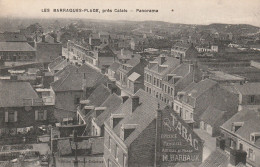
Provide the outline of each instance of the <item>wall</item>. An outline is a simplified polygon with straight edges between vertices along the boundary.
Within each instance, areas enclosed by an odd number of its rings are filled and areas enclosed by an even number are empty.
[[[104,141],[104,160],[106,165],[108,163],[108,159],[112,162],[112,166],[114,167],[119,166],[123,166],[123,156],[124,154],[127,158],[127,150],[124,150],[118,142],[117,140],[122,140],[115,136],[114,132],[111,133],[113,134],[108,133],[107,127],[105,128]],[[118,158],[116,161],[115,156],[115,148],[117,144],[118,146]],[[109,135],[111,140],[110,146],[110,150],[108,147]],[[127,167],[127,165],[125,166]]]
[[[39,62],[48,62],[52,61],[57,58],[57,57],[62,56],[62,44],[60,43],[53,43],[55,44],[49,43],[37,43],[36,50],[37,50],[36,53],[36,57]]]
[[[55,92],[55,107],[59,109],[63,109],[69,111],[76,112],[76,104],[73,102],[75,102],[75,98],[76,96],[81,98],[83,93],[83,91],[65,91],[63,92]]]
[[[155,157],[155,150],[156,130],[156,120],[153,120],[146,128],[132,143],[129,149],[129,166],[133,166],[140,167],[146,166],[146,167],[150,166],[152,167],[154,165]]]
[[[35,107],[31,107],[30,110],[26,111],[25,108],[26,107],[16,107],[4,108],[0,108],[0,127],[3,128],[20,128],[32,126],[47,125],[55,121],[54,116],[53,109],[54,111],[54,106],[33,106]],[[5,122],[5,111],[17,111],[17,122]],[[47,120],[35,120],[35,110],[42,111],[47,110]]]

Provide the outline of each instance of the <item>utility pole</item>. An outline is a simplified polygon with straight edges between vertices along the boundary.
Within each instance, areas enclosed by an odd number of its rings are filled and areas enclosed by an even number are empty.
[[[75,144],[76,148],[75,150],[75,154],[74,167],[78,167],[78,159],[77,155],[78,143],[78,135],[77,130],[74,129],[73,132],[73,140]]]

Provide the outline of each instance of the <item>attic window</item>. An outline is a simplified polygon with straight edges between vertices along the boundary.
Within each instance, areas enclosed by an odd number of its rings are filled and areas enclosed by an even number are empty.
[[[236,132],[239,128],[243,126],[244,122],[233,122],[232,125],[231,129],[232,127],[231,131],[232,129],[232,132]]]
[[[253,132],[255,133],[251,133],[250,136],[250,141],[254,143],[255,142],[259,139],[260,139],[260,132]]]
[[[137,126],[137,124],[123,124],[121,127],[120,137],[123,141],[127,139],[136,128]]]

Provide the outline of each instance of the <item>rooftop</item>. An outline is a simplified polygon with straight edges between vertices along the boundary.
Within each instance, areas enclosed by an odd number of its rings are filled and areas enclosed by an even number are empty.
[[[201,116],[200,120],[203,121],[208,124],[212,126],[213,127],[218,127],[223,124],[226,120],[223,118],[225,113],[226,113],[226,111],[222,111],[212,106],[209,106],[204,112]]]
[[[0,51],[19,51],[17,52],[21,51],[19,52],[24,51],[36,51],[33,47],[26,42],[0,42]]]
[[[106,85],[100,84],[91,94],[87,100],[89,101],[88,105],[94,106],[98,107],[99,106],[108,98],[111,93],[110,89],[105,86]]]
[[[150,123],[154,120],[155,120],[158,106],[159,103],[162,108],[166,107],[165,106],[165,104],[158,99],[157,99],[153,97],[143,90],[139,89],[136,93],[137,94],[134,95],[139,97],[139,105],[132,113],[132,99],[130,98],[118,108],[115,112],[115,114],[121,114],[125,115],[124,119],[121,120],[113,129],[113,130],[118,137],[120,137],[121,126],[124,124],[133,124],[137,125],[135,129],[124,141],[124,143],[128,146],[135,140]],[[108,120],[106,124],[110,125]]]
[[[237,135],[238,136],[249,142],[250,142],[250,134],[256,132],[260,132],[260,113],[258,110],[260,109],[243,109],[237,113],[222,125],[221,127],[226,130]],[[234,132],[233,130],[232,132],[232,124],[235,122],[243,122],[243,126],[242,126]],[[259,147],[260,145],[260,139],[258,139],[254,144]]]
[[[0,107],[18,107],[25,106],[25,99],[36,99],[40,101],[42,101],[41,100],[30,84],[29,82],[20,82],[4,81],[0,81]]]
[[[115,94],[111,94],[103,103],[101,106],[102,107],[106,107],[106,109],[103,113],[96,117],[96,121],[97,125],[101,127],[101,126],[105,124],[104,123],[107,118],[109,118],[110,114],[117,110],[117,109],[122,103],[123,102],[121,97],[120,97]]]

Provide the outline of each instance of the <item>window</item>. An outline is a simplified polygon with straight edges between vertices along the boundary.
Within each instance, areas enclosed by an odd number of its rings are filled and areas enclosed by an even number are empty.
[[[111,149],[111,137],[109,135],[108,140],[108,148]]]
[[[44,120],[48,119],[47,118],[47,110],[42,111],[41,109],[41,111],[35,110],[35,120],[41,120],[39,121]]]
[[[76,96],[75,95],[74,104],[79,104],[80,102],[80,97]]]
[[[108,160],[108,167],[112,167],[112,164],[109,158]]]
[[[253,150],[249,148],[248,153],[248,158],[253,161],[255,160],[255,158]]]
[[[44,120],[44,111],[39,111],[38,114],[38,120]]]
[[[6,110],[5,115],[5,122],[17,122],[17,111],[9,111],[7,112]]]
[[[255,101],[255,96],[253,94],[250,98],[250,103],[254,103]]]
[[[118,145],[116,143],[115,150],[115,159],[118,160]]]
[[[193,119],[193,113],[190,113],[190,119]]]
[[[126,167],[127,164],[126,163],[127,159],[126,161],[127,158],[125,154],[123,156],[123,167]]]

